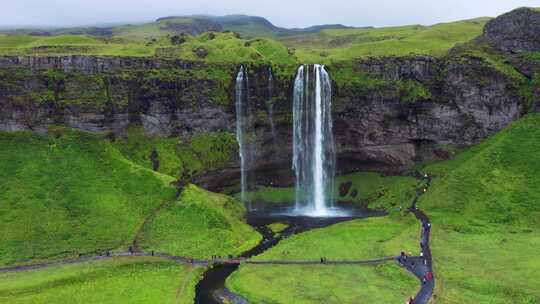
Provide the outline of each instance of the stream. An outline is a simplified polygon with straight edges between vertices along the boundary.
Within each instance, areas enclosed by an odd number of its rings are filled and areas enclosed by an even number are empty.
[[[241,255],[242,258],[250,258],[261,254],[276,245],[282,240],[291,236],[317,228],[323,228],[340,222],[351,221],[349,220],[386,215],[383,212],[362,210],[361,212],[355,212],[350,216],[345,217],[323,218],[317,218],[301,216],[287,216],[286,214],[276,215],[276,213],[266,211],[262,212],[252,212],[247,215],[247,223],[256,229],[263,236],[263,240],[255,247]],[[250,302],[231,292],[224,286],[227,279],[232,273],[238,269],[239,264],[216,264],[205,272],[202,278],[196,286],[195,304],[220,304],[225,303],[246,304]],[[283,223],[289,226],[279,234],[275,235],[272,232],[267,226],[274,223]]]

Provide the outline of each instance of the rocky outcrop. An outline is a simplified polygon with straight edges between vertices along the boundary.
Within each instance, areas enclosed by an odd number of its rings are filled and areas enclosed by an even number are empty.
[[[540,11],[529,8],[520,8],[500,16],[492,20],[486,24],[483,35],[479,39],[479,41],[488,43],[494,48],[502,52],[516,54],[528,52],[534,52],[540,50]]]

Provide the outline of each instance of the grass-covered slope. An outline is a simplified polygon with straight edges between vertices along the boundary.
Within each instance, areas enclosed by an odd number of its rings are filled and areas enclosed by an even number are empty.
[[[329,29],[316,34],[292,37],[284,40],[285,45],[296,48],[297,57],[303,62],[321,62],[338,61],[369,56],[385,56],[398,55],[421,54],[438,56],[443,55],[456,44],[466,42],[481,34],[487,18],[477,19],[438,24],[429,26],[412,25],[408,26],[367,29]]]
[[[481,144],[464,152],[451,161],[430,165],[425,169],[436,175],[432,188],[419,202],[419,206],[427,211],[433,222],[432,250],[435,261],[435,271],[438,278],[436,296],[438,303],[538,303],[540,299],[540,263],[537,257],[540,240],[540,114],[530,114],[500,133]]]
[[[171,185],[176,178],[152,170],[152,163],[144,157],[150,158],[151,150],[156,148],[163,172],[173,174],[177,170],[201,170],[221,160],[227,152],[219,150],[212,143],[221,142],[221,138],[202,134],[188,145],[183,145],[172,139],[155,138],[151,140],[141,134],[129,137],[125,143],[120,138],[112,143],[103,135],[52,128],[47,136],[28,132],[0,133],[0,265],[31,263],[39,260],[96,253],[105,250],[126,250],[138,236],[144,236],[141,244],[147,249],[187,256],[207,257],[213,254],[237,254],[249,249],[258,243],[261,236],[243,221],[245,209],[238,201],[191,186],[187,187],[177,203],[177,189]]]
[[[127,130],[126,135],[122,138],[116,138],[113,145],[119,149],[125,157],[137,164],[150,169],[154,169],[159,172],[176,177],[182,176],[187,177],[194,176],[208,170],[212,170],[229,163],[232,155],[237,148],[237,144],[233,134],[225,132],[202,134],[193,137],[190,142],[183,143],[179,138],[172,137],[168,138],[156,137],[146,135],[143,129],[138,127],[132,127]]]
[[[151,171],[127,160],[105,140],[98,135],[69,131],[63,131],[50,135],[41,135],[30,133],[0,133],[0,158],[0,264],[11,264],[32,260],[94,252],[100,249],[115,249],[125,247],[131,242],[136,230],[143,222],[146,216],[162,204],[175,198],[176,190],[169,185],[174,179]]]
[[[33,36],[22,34],[0,34],[0,55],[60,55],[77,54],[127,56],[152,56],[188,59],[216,63],[231,63],[270,62],[276,64],[320,63],[329,64],[369,56],[379,56],[421,54],[440,56],[457,44],[469,41],[482,33],[482,29],[488,19],[484,18],[425,26],[415,25],[396,27],[355,29],[351,28],[324,29],[311,34],[309,30],[290,36],[291,32],[284,36],[280,34],[283,30],[264,23],[254,17],[247,17],[240,22],[217,22],[224,29],[242,32],[246,37],[239,36],[231,32],[200,32],[216,30],[211,24],[199,24],[194,21],[198,18],[179,18],[163,19],[153,23],[112,28],[112,36],[107,38],[87,35]],[[182,34],[184,27],[195,27],[186,34]],[[211,23],[216,20],[206,20]]]
[[[50,268],[38,270],[0,274],[0,302],[17,304],[30,303],[162,303],[178,303],[185,304],[192,303],[195,295],[195,285],[204,268],[197,268],[155,258],[116,258],[111,260]]]
[[[237,255],[254,247],[261,240],[261,236],[250,226],[243,221],[246,211],[245,207],[239,202],[224,195],[212,193],[190,184],[183,192],[179,200],[158,213],[151,223],[142,232],[140,240],[141,247],[186,257],[209,258],[213,255],[226,256],[230,254]]]

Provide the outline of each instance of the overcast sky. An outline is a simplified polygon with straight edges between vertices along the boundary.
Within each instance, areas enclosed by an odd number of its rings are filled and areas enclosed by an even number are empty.
[[[2,0],[0,11],[0,26],[25,25],[45,25],[64,26],[127,22],[151,21],[159,17],[174,15],[207,14],[217,15],[232,14],[245,14],[262,16],[267,18],[276,25],[287,27],[302,27],[318,24],[338,23],[354,26],[383,26],[413,24],[428,24],[485,16],[495,16],[515,8],[523,6],[540,7],[540,0],[205,0]]]

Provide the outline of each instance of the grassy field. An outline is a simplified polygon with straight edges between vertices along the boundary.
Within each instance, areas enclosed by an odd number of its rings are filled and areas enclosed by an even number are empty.
[[[126,248],[132,240],[135,231],[143,222],[145,217],[162,204],[174,198],[176,190],[168,184],[175,179],[151,171],[127,160],[115,149],[98,135],[64,130],[45,136],[29,133],[0,133],[0,144],[3,148],[0,154],[0,246],[0,264],[11,264],[46,258],[75,255],[79,253],[90,253],[98,250]]]
[[[382,56],[420,54],[439,56],[444,55],[446,51],[459,43],[464,43],[480,35],[485,24],[490,19],[484,18],[439,24],[431,26],[412,25],[408,26],[367,29],[337,29],[325,30],[320,33],[306,36],[294,37],[283,40],[286,46],[297,48],[296,55],[301,62],[321,62],[325,63],[369,56]]]
[[[397,265],[390,264],[381,266],[260,266],[242,267],[239,271],[235,272],[227,282],[228,288],[248,299],[253,303],[292,303],[305,304],[326,303],[330,304],[369,303],[402,303],[417,291],[417,280]]]
[[[368,56],[379,56],[421,54],[439,56],[444,55],[446,51],[457,44],[466,42],[481,34],[483,27],[488,20],[486,17],[477,19],[438,24],[431,26],[412,25],[408,26],[364,29],[327,29],[317,33],[306,33],[294,36],[274,37],[260,37],[245,39],[231,32],[216,33],[210,32],[194,35],[181,35],[181,41],[172,42],[171,37],[178,33],[171,31],[167,25],[172,20],[164,20],[152,23],[117,27],[113,29],[113,35],[107,38],[84,35],[37,36],[7,34],[0,34],[0,55],[60,55],[77,54],[123,56],[153,56],[179,58],[216,63],[270,63],[282,65],[295,65],[299,63],[321,63],[330,64]],[[242,31],[252,33],[262,32],[257,24],[249,23]],[[173,22],[190,23],[189,18],[181,18]]]
[[[14,273],[0,274],[0,303],[30,303],[182,303],[186,304],[192,303],[195,295],[195,286],[204,268],[197,268],[155,258],[116,258],[111,260],[95,262]]]
[[[214,194],[190,184],[183,192],[178,202],[159,212],[151,224],[143,231],[141,242],[142,248],[183,256],[201,258],[209,258],[213,255],[225,256],[229,254],[238,255],[257,245],[262,237],[250,226],[242,221],[246,212],[244,205],[229,197],[218,194]]]
[[[540,263],[536,257],[537,250],[540,246],[540,174],[540,114],[530,114],[504,131],[481,144],[461,154],[453,160],[427,166],[426,170],[437,175],[430,192],[420,200],[419,206],[427,211],[433,221],[432,249],[435,260],[435,271],[438,277],[436,295],[437,303],[538,303],[540,299]]]
[[[274,266],[243,265],[227,281],[227,287],[255,303],[399,303],[416,292],[417,282],[415,278],[399,267],[392,263],[384,266]],[[404,217],[400,216],[359,220],[338,224],[327,228],[314,230],[291,237],[261,255],[254,258],[254,260],[317,260],[321,257],[325,257],[329,260],[347,260],[370,259],[388,256],[397,256],[401,250],[418,254],[419,228],[415,219],[410,215]]]

